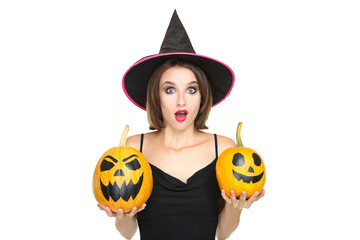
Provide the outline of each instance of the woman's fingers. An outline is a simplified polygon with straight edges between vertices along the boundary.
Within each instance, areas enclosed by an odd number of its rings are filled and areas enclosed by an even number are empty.
[[[119,219],[123,218],[125,214],[123,210],[124,209],[119,209],[116,213],[116,217]]]
[[[114,217],[115,214],[113,213],[109,207],[105,207],[104,209],[106,213],[109,217]]]
[[[264,188],[258,197],[258,199],[256,200],[258,200],[263,197],[264,197],[265,193],[265,192]]]
[[[261,194],[257,191],[255,191],[252,195],[246,202],[245,206],[243,207],[248,208],[250,208],[253,203],[259,199],[258,196]]]
[[[226,202],[228,204],[235,208],[240,209],[242,209],[244,206],[246,199],[246,193],[245,191],[237,198],[234,190],[231,190],[230,193],[230,197],[227,196],[224,190],[223,191],[222,189],[221,194],[223,198]]]
[[[108,216],[111,217],[117,217],[119,219],[124,218],[122,217],[127,216],[132,217],[136,215],[136,213],[141,211],[145,209],[146,205],[145,202],[141,207],[141,208],[134,207],[130,212],[124,212],[123,209],[120,209],[116,212],[112,212],[110,208],[108,207],[103,207],[99,204],[97,205],[100,210],[105,211]]]
[[[231,204],[231,199],[228,197],[227,196],[225,192],[225,190],[221,190],[221,194],[223,198],[226,202],[226,203]]]
[[[137,212],[139,212],[145,209],[146,205],[145,203],[144,203],[141,208],[139,208]]]
[[[235,192],[236,191],[232,190],[230,192],[230,197],[232,204],[236,204],[236,203],[238,199],[236,197]]]
[[[147,204],[143,204],[140,208],[135,207],[128,213],[126,213],[126,217],[127,216],[133,217],[134,216],[139,212],[145,209],[146,205]]]
[[[244,208],[244,206],[246,202],[246,193],[244,190],[240,195],[238,205],[236,206],[239,210],[240,209]]]
[[[230,197],[227,196],[224,190],[221,190],[221,194],[223,198],[226,202],[228,204],[235,208],[239,209],[246,208],[250,208],[252,204],[262,198],[265,194],[265,190],[263,190],[260,192],[257,191],[252,194],[248,199],[246,199],[247,195],[248,194],[244,191],[241,193],[239,197],[236,197],[235,192],[234,190],[231,190],[230,195]]]
[[[235,208],[237,208],[239,204],[239,202],[237,198],[236,197],[235,192],[236,191],[232,190],[230,192],[231,205]]]
[[[136,214],[137,210],[137,207],[133,207],[131,211],[125,214],[128,216],[132,217]]]

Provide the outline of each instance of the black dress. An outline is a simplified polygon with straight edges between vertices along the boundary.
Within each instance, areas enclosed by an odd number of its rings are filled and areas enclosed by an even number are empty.
[[[210,164],[193,174],[185,183],[150,164],[153,176],[153,190],[146,207],[143,211],[137,213],[137,217],[140,234],[142,240],[160,240],[164,239],[175,240],[193,240],[211,240],[215,239],[216,230],[218,222],[220,200],[221,196],[218,184],[216,178],[215,167],[218,156],[217,145],[217,138],[214,134],[216,158]],[[140,151],[142,151],[143,141],[143,133],[141,139]]]

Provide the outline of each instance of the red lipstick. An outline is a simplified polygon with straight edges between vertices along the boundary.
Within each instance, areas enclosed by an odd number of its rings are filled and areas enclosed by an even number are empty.
[[[175,118],[178,122],[182,122],[185,121],[187,116],[188,112],[187,110],[180,110],[175,113]]]

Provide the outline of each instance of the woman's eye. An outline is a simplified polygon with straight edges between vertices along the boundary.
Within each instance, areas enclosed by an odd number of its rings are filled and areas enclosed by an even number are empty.
[[[188,89],[188,93],[193,94],[197,91],[196,90],[194,87],[189,87]]]
[[[175,89],[173,87],[169,87],[167,88],[166,89],[166,93],[171,94],[175,92]]]

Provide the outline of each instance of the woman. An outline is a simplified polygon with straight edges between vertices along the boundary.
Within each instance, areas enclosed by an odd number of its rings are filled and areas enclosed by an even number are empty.
[[[108,208],[98,207],[106,211],[107,215],[116,218],[116,227],[123,236],[128,239],[132,238],[139,226],[141,239],[214,239],[216,234],[218,239],[226,239],[238,226],[241,212],[243,208],[249,208],[253,202],[264,196],[264,191],[260,193],[256,192],[247,201],[245,192],[237,199],[233,191],[229,198],[219,188],[216,180],[215,166],[218,155],[224,150],[235,145],[234,141],[223,136],[206,133],[200,130],[207,128],[205,124],[209,114],[211,107],[222,101],[230,92],[234,78],[231,69],[225,65],[213,59],[198,55],[188,49],[167,53],[161,53],[144,59],[136,63],[125,75],[123,84],[125,92],[134,103],[142,108],[146,107],[150,129],[157,131],[145,134],[132,136],[127,139],[127,145],[137,149],[142,152],[152,168],[154,183],[153,191],[147,203],[139,209],[135,208],[129,213],[124,213],[121,209],[115,213]],[[177,30],[180,23],[175,12],[161,49],[165,48],[167,37],[172,36],[171,29],[172,24],[177,24]],[[220,84],[215,82],[214,74],[218,77],[219,72],[223,72]],[[145,95],[141,90],[145,84],[147,91]],[[152,77],[144,76],[144,72],[148,72]]]

